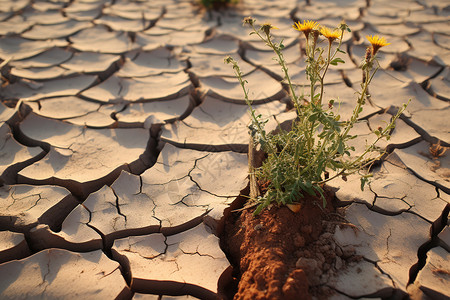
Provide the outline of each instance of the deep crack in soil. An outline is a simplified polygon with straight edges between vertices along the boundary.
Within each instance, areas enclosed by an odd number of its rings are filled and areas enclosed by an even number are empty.
[[[237,211],[233,204],[225,214],[223,228],[220,233],[222,247],[234,268],[233,275],[234,282],[226,288],[235,290],[222,297],[229,299],[309,299],[313,296],[320,298],[326,298],[335,292],[326,285],[333,276],[334,272],[345,267],[346,261],[357,259],[354,255],[354,249],[344,249],[335,243],[332,237],[337,224],[344,224],[336,213],[336,209],[333,192],[326,191],[327,203],[325,208],[321,208],[322,199],[314,198],[302,199],[302,208],[298,213],[294,213],[287,206],[273,206],[269,209],[265,209],[257,216],[253,215],[254,208]]]

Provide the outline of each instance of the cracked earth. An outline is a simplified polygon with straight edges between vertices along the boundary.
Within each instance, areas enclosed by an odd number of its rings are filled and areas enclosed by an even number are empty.
[[[220,247],[217,230],[225,210],[248,186],[247,159],[249,118],[241,89],[230,67],[223,64],[224,55],[230,55],[239,61],[257,111],[268,121],[268,129],[275,129],[277,124],[294,118],[287,101],[287,88],[279,82],[284,77],[271,52],[241,25],[241,20],[250,14],[262,22],[268,20],[280,29],[273,32],[276,39],[284,39],[285,55],[292,78],[301,90],[306,81],[302,38],[291,27],[294,20],[314,19],[325,25],[336,26],[343,17],[353,31],[344,38],[344,64],[329,70],[324,97],[339,99],[342,119],[351,114],[361,76],[358,66],[367,45],[365,35],[380,34],[393,44],[380,50],[380,68],[370,88],[370,99],[354,132],[360,135],[353,143],[360,152],[372,130],[390,119],[396,108],[411,98],[409,106],[399,120],[390,140],[380,144],[389,154],[374,171],[374,179],[364,191],[360,190],[358,177],[332,181],[341,212],[351,226],[337,226],[322,245],[325,250],[334,249],[337,253],[328,264],[338,270],[330,280],[318,277],[317,285],[328,286],[333,292],[329,299],[427,297],[431,299],[448,299],[450,295],[450,233],[448,217],[450,208],[450,154],[445,152],[450,143],[450,2],[440,0],[359,0],[339,1],[245,0],[232,10],[206,13],[189,0],[2,0],[0,5],[0,299],[40,298],[123,299],[215,299],[230,276],[230,262]],[[345,249],[360,258],[342,266]]]

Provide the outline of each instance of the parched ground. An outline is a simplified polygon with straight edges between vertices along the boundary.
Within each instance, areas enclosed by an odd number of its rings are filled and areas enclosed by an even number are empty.
[[[316,283],[334,291],[333,299],[386,298],[392,295],[424,294],[433,299],[450,297],[450,230],[448,224],[450,205],[450,154],[445,152],[450,141],[450,2],[440,0],[353,0],[343,1],[244,0],[233,10],[209,13],[202,11],[189,0],[116,1],[112,0],[5,0],[0,2],[0,279],[0,299],[51,298],[109,299],[215,299],[219,283],[229,276],[229,261],[219,246],[216,227],[225,209],[248,184],[247,171],[248,116],[241,89],[230,66],[223,64],[223,56],[230,55],[239,61],[257,111],[269,120],[268,129],[294,116],[286,110],[287,89],[279,82],[283,75],[271,52],[241,25],[242,18],[251,15],[261,22],[268,20],[280,29],[273,31],[275,38],[284,39],[286,59],[293,79],[301,91],[306,82],[302,38],[291,26],[294,20],[312,19],[334,28],[344,18],[353,31],[344,37],[345,64],[330,69],[326,82],[325,97],[341,100],[339,111],[343,119],[350,115],[361,79],[358,67],[367,45],[366,35],[381,34],[392,44],[380,50],[380,68],[370,88],[370,100],[355,131],[360,137],[354,142],[358,152],[364,146],[372,131],[387,121],[401,104],[412,99],[387,143],[382,144],[390,154],[375,171],[373,183],[361,193],[358,178],[332,181],[347,221],[354,225],[337,227],[322,246],[338,253],[327,266],[339,270],[346,250],[363,258],[346,266],[332,278],[318,275]]]

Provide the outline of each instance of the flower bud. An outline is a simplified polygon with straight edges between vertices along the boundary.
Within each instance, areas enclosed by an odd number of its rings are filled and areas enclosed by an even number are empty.
[[[366,49],[365,56],[365,60],[367,63],[371,61],[372,57],[372,51],[371,47],[369,47]]]
[[[279,29],[275,27],[270,24],[271,23],[265,22],[266,23],[262,24],[260,30],[264,32],[265,32],[266,35],[269,36],[271,28],[272,29]]]
[[[256,20],[250,16],[246,17],[243,20],[243,25],[248,24],[251,26],[256,22]]]
[[[329,101],[328,103],[328,107],[331,109],[333,106],[333,101]]]
[[[315,29],[313,30],[312,30],[310,34],[313,36],[313,44],[314,46],[317,42],[318,38],[320,34],[320,31],[316,29]]]

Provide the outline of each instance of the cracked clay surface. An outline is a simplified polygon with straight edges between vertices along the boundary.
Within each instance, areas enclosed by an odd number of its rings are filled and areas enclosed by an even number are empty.
[[[284,55],[299,94],[306,82],[305,71],[304,42],[292,27],[293,21],[313,19],[333,28],[344,18],[352,30],[344,39],[342,59],[347,63],[331,68],[325,83],[325,97],[340,100],[339,112],[344,120],[351,114],[361,77],[358,67],[367,45],[366,35],[381,34],[392,44],[380,50],[380,68],[370,87],[370,98],[354,131],[360,136],[352,142],[357,152],[362,150],[372,131],[388,122],[397,107],[411,99],[411,103],[398,121],[390,140],[379,144],[388,154],[374,170],[374,180],[361,192],[359,179],[353,176],[331,181],[347,226],[338,226],[323,245],[333,245],[336,253],[326,262],[340,270],[331,277],[317,282],[330,290],[329,299],[403,298],[446,299],[450,296],[450,233],[448,217],[450,209],[450,51],[450,2],[423,0],[378,1],[286,0],[244,0],[232,9],[207,13],[189,0],[128,1],[124,0],[17,0],[6,0],[0,9],[0,299],[82,298],[86,299],[217,299],[230,275],[230,263],[219,245],[218,227],[225,210],[248,186],[247,159],[249,117],[240,86],[230,67],[223,64],[223,58],[229,54],[239,61],[257,111],[267,122],[267,131],[295,117],[286,101],[287,90],[280,82],[283,75],[272,54],[240,21],[249,14],[262,22],[267,20],[280,29],[272,31],[275,39],[284,39]],[[341,257],[346,257],[346,251],[359,258],[343,267]]]

